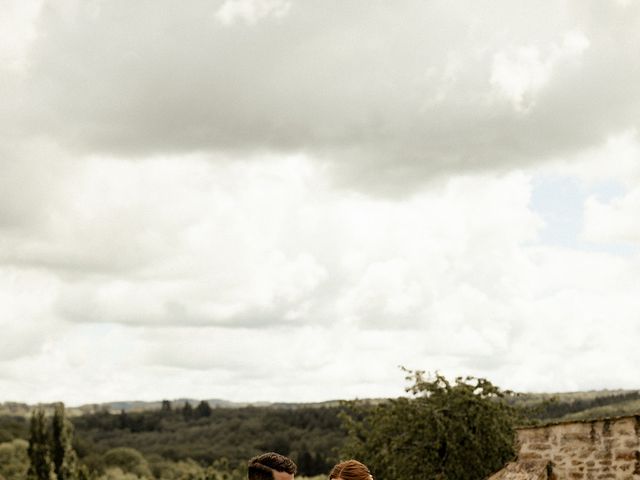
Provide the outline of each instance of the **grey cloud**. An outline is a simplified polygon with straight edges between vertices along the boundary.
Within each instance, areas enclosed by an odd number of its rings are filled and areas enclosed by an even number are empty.
[[[3,325],[3,334],[0,340],[0,362],[9,360],[13,360],[37,353],[42,347],[42,345],[46,339],[46,333],[42,332],[42,329],[37,329],[33,328],[20,330],[16,328],[8,329],[6,325]]]
[[[34,141],[30,146],[22,145],[15,145],[15,139],[0,136],[0,232],[5,231],[15,232],[21,229],[40,223],[46,215],[47,205],[58,189],[64,170],[64,164],[45,157],[43,146]],[[49,149],[48,155],[55,157],[58,152],[54,149]]]
[[[195,345],[193,340],[190,345],[174,347],[173,349],[167,348],[166,342],[155,344],[148,348],[145,359],[149,365],[162,366],[186,370],[205,371],[216,370],[230,372],[238,372],[251,371],[250,364],[241,348],[229,349],[224,347],[224,343],[229,340],[223,336],[212,335],[203,337],[208,339],[208,345]]]
[[[192,2],[189,9],[174,2],[113,2],[80,4],[74,14],[60,14],[51,6],[44,8],[38,25],[41,33],[31,51],[29,76],[23,93],[30,107],[20,121],[26,130],[53,135],[74,149],[140,155],[163,151],[225,151],[230,153],[303,151],[333,161],[339,180],[392,191],[399,185],[417,184],[440,173],[525,164],[600,142],[608,134],[636,124],[640,88],[640,70],[633,56],[640,37],[636,27],[640,12],[638,4],[623,7],[613,2],[571,2],[562,13],[554,2],[536,4],[536,8],[510,2],[475,2],[471,5],[407,0],[400,2],[294,2],[285,17],[260,19],[254,24],[222,25],[214,16],[221,3]],[[554,64],[548,84],[534,92],[530,110],[520,113],[490,85],[492,58],[505,48],[538,47],[541,63],[562,41],[562,34],[577,29],[587,37],[591,46],[574,62]]]
[[[245,298],[247,305],[240,306],[232,305],[213,293],[206,297],[204,290],[215,292],[219,286],[193,287],[191,291],[185,292],[180,288],[167,292],[157,288],[158,282],[121,282],[126,288],[114,293],[105,293],[110,287],[97,283],[92,286],[70,284],[57,301],[56,312],[61,318],[74,323],[110,323],[144,327],[169,328],[178,325],[185,327],[219,326],[235,329],[264,329],[275,326],[302,326],[308,322],[309,318],[297,318],[293,315],[300,306],[297,302],[276,298],[267,305],[255,305],[252,298]],[[219,313],[230,308],[234,310],[229,313]]]
[[[40,224],[33,220],[29,221],[29,217],[34,211],[27,211],[25,217],[19,216],[22,209],[13,207],[8,210],[6,219],[16,218],[17,225],[3,232],[0,238],[0,264],[29,269],[43,269],[53,271],[70,280],[97,277],[139,273],[144,276],[146,270],[160,255],[160,247],[144,241],[142,232],[138,231],[124,220],[119,223],[101,223],[97,220],[75,219],[64,212],[51,210],[47,211],[55,221],[52,226]],[[123,228],[129,228],[129,234],[121,233]]]
[[[258,380],[269,376],[273,371],[274,365],[278,365],[280,373],[285,376],[294,375],[301,367],[313,376],[321,369],[331,366],[337,360],[329,355],[338,344],[332,331],[323,327],[292,330],[286,327],[267,329],[257,332],[253,329],[217,327],[207,327],[199,328],[195,331],[181,326],[176,328],[162,329],[149,329],[145,337],[144,354],[144,362],[149,365],[172,367],[194,372],[203,371],[222,373],[235,376],[240,375],[245,380]]]
[[[265,332],[258,334],[253,330],[239,331],[240,335],[236,335],[232,332],[209,332],[205,331],[197,331],[198,338],[190,338],[186,343],[165,341],[150,342],[145,351],[145,361],[148,365],[161,366],[197,372],[209,372],[214,371],[234,376],[239,375],[245,380],[262,378],[269,373],[263,359],[269,356],[273,345],[269,342],[262,342],[258,339],[265,339]]]
[[[3,313],[3,317],[0,327],[3,333],[0,337],[0,362],[14,360],[34,355],[41,351],[46,342],[56,335],[54,334],[61,331],[61,325],[57,322],[48,319],[41,316],[32,322],[24,314],[14,313],[10,311]]]

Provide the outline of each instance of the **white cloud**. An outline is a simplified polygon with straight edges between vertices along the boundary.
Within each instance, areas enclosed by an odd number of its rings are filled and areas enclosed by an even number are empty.
[[[28,63],[27,61],[28,49],[31,43],[36,39],[37,33],[35,25],[35,21],[40,11],[42,4],[42,0],[26,0],[18,2],[3,2],[2,7],[2,15],[0,15],[0,72],[5,68],[16,73],[24,72]]]
[[[583,235],[586,240],[598,243],[623,243],[640,245],[640,194],[640,188],[634,188],[622,197],[604,202],[595,197],[590,197],[587,201],[585,207],[585,223]]]
[[[561,45],[551,45],[545,59],[538,46],[524,46],[494,53],[490,82],[496,87],[512,102],[515,109],[520,112],[526,112],[535,105],[536,93],[550,82],[554,69],[559,67],[558,63],[563,63],[581,54],[589,47],[590,43],[583,33],[576,31],[572,31],[565,34]]]
[[[113,322],[149,325],[193,324],[197,325],[262,326],[275,323],[354,322],[366,328],[376,326],[384,328],[421,324],[443,281],[453,286],[461,275],[482,290],[495,288],[485,284],[501,267],[484,259],[505,255],[517,256],[517,245],[535,237],[538,219],[527,213],[528,181],[525,175],[456,178],[437,188],[408,199],[386,200],[331,189],[325,172],[309,159],[298,158],[213,166],[200,157],[186,157],[177,162],[168,159],[134,163],[105,159],[88,160],[68,181],[69,188],[50,205],[46,222],[4,237],[4,261],[25,266],[45,265],[66,280],[57,302],[58,313],[75,322]]]
[[[0,391],[18,399],[81,401],[185,396],[280,400],[392,395],[401,393],[402,376],[396,365],[489,377],[505,387],[546,390],[597,387],[637,387],[635,371],[619,365],[637,365],[638,257],[634,249],[615,255],[611,242],[638,242],[639,143],[637,139],[640,77],[634,68],[640,6],[590,2],[538,2],[535,7],[511,2],[371,2],[367,4],[232,0],[216,2],[84,2],[72,1],[12,6],[0,56],[8,67],[0,68],[0,252]],[[560,248],[540,232],[561,204],[542,209],[534,196],[544,175],[569,179],[555,186],[576,185],[567,195],[574,239]]]
[[[415,352],[426,362],[432,354],[421,345],[434,335],[455,335],[460,327],[466,331],[453,356],[489,354],[504,341],[495,332],[503,320],[472,323],[466,314],[495,310],[488,301],[501,286],[515,280],[509,266],[525,261],[516,246],[534,237],[538,219],[527,212],[529,178],[524,175],[460,177],[406,199],[381,199],[332,188],[321,165],[303,157],[213,165],[199,156],[131,162],[106,158],[85,159],[68,177],[63,194],[51,197],[46,220],[24,225],[11,236],[3,235],[5,258],[20,272],[42,272],[51,292],[39,316],[56,319],[64,328],[23,359],[6,356],[7,373],[40,365],[52,377],[67,369],[75,372],[59,390],[21,390],[44,400],[89,378],[102,385],[93,394],[102,400],[116,391],[102,382],[113,380],[108,367],[127,370],[121,393],[134,390],[134,375],[151,385],[158,370],[173,380],[149,390],[149,395],[164,395],[183,369],[201,371],[189,377],[231,379],[238,385],[257,368],[284,369],[296,395],[310,399],[314,396],[379,395],[402,380],[395,367],[400,363],[419,367]],[[312,379],[334,374],[344,378],[339,388],[322,392],[295,381],[297,365],[307,365]],[[37,319],[26,303],[15,306],[17,314],[33,328]],[[252,383],[227,389],[221,393],[241,400]],[[474,335],[487,336],[487,346],[479,350],[468,347]],[[348,386],[347,377],[362,376],[365,382]],[[335,350],[351,344],[350,352],[336,356]],[[87,359],[92,344],[101,355]],[[447,311],[452,307],[460,310],[452,318]],[[103,324],[110,335],[98,333]],[[440,298],[452,299],[446,308]],[[263,362],[272,348],[271,362]]]
[[[532,101],[525,98],[525,95],[532,95],[548,82],[551,72],[551,66],[548,62],[543,63],[540,59],[540,51],[534,47],[522,47],[509,57],[506,53],[497,53],[494,57],[491,78],[491,83],[499,87],[502,91],[513,103],[516,110],[528,110]]]
[[[613,181],[628,187],[633,187],[640,177],[640,143],[636,128],[627,127],[608,136],[602,143],[589,148],[583,149],[570,155],[560,156],[553,162],[545,167],[560,174],[577,177],[589,185],[593,185],[605,181]]]
[[[74,2],[70,8],[48,3],[37,19],[38,33],[26,54],[29,66],[22,80],[13,79],[2,100],[13,105],[2,126],[27,139],[35,135],[51,138],[74,152],[143,157],[164,152],[181,153],[201,151],[242,155],[264,152],[287,155],[302,152],[331,163],[338,181],[365,190],[398,194],[417,188],[439,175],[491,168],[505,169],[540,162],[557,154],[596,144],[612,133],[636,124],[640,79],[627,66],[633,63],[633,49],[623,46],[637,44],[636,8],[606,5],[600,22],[590,22],[592,5],[572,1],[560,10],[555,2],[539,3],[535,9],[511,2],[476,2],[466,7],[414,0],[394,4],[368,3],[361,9],[337,1],[329,8],[310,2],[289,3],[278,0],[231,0],[216,4],[202,1],[185,8],[172,2],[94,3]],[[211,19],[217,13],[226,23],[255,23],[249,28],[230,28]],[[527,110],[527,121],[511,107]]]
[[[549,390],[545,385],[551,382],[563,390],[614,387],[618,384],[635,389],[636,381],[629,372],[622,372],[619,365],[635,363],[638,359],[637,350],[632,345],[638,333],[635,317],[640,306],[637,288],[631,279],[638,273],[638,257],[622,258],[605,253],[575,252],[565,249],[544,248],[532,250],[532,257],[537,266],[531,279],[533,297],[526,315],[526,327],[511,345],[514,364],[502,366],[507,370],[522,369],[522,373],[513,381],[517,389],[528,383],[528,389]],[[538,362],[529,364],[526,359],[533,355]],[[599,357],[599,366],[593,361]],[[550,377],[545,378],[545,370]]]
[[[535,170],[538,178],[551,175],[574,182],[582,192],[581,197],[573,200],[581,203],[581,215],[574,219],[579,223],[579,230],[576,234],[575,242],[581,242],[588,245],[613,246],[624,244],[637,246],[640,235],[639,224],[636,220],[640,211],[640,190],[637,186],[640,175],[640,144],[635,127],[610,135],[603,143],[592,148],[588,148],[567,157],[561,157]],[[563,205],[558,205],[555,210],[562,211]],[[567,224],[569,219],[564,219]]]
[[[61,323],[51,309],[58,294],[58,282],[50,275],[40,272],[32,272],[10,267],[0,267],[0,303],[2,309],[0,317],[0,329],[3,333],[0,337],[0,361],[11,360],[34,354],[40,351],[50,334],[61,327]]]
[[[287,14],[292,5],[290,1],[286,0],[225,0],[224,2],[215,13],[216,18],[225,25],[230,25],[240,20],[250,25],[254,24],[262,18],[272,16],[276,18],[282,18]]]
[[[638,261],[597,252],[581,252],[535,244],[541,221],[529,208],[533,176],[519,171],[506,175],[470,175],[453,177],[409,197],[390,199],[335,189],[323,165],[304,156],[210,163],[205,157],[194,155],[131,161],[95,157],[76,164],[57,195],[50,196],[47,216],[22,225],[2,237],[13,264],[2,268],[26,277],[23,289],[40,284],[19,301],[14,287],[2,287],[20,324],[8,319],[11,345],[32,337],[33,349],[6,350],[3,382],[23,398],[44,399],[64,398],[74,402],[140,397],[216,396],[238,400],[256,399],[289,400],[400,394],[402,377],[396,365],[489,377],[505,387],[540,390],[597,387],[617,361],[634,359],[623,337],[633,330],[640,295],[634,282]],[[580,362],[592,363],[595,348],[612,353],[587,375],[580,374]],[[67,373],[63,384],[42,389],[42,381]],[[18,371],[40,371],[26,383],[16,381]],[[631,386],[634,375],[616,375],[617,386]],[[550,377],[543,371],[559,361],[567,365]],[[90,395],[78,393],[87,382],[97,385]],[[280,379],[265,384],[275,370]],[[116,380],[114,370],[125,372]]]

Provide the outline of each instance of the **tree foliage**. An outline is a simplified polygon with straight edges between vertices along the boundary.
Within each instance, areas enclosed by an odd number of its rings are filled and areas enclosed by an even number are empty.
[[[79,474],[76,453],[72,447],[73,431],[73,427],[69,421],[65,416],[65,406],[61,403],[56,405],[51,422],[50,447],[53,467],[57,480],[76,480]]]
[[[194,413],[196,418],[209,417],[211,414],[211,408],[208,402],[204,400],[202,400],[197,406],[194,411]]]
[[[513,446],[514,436],[513,426],[518,416],[517,410],[505,401],[511,392],[503,392],[486,379],[470,377],[458,378],[451,384],[444,376],[436,374],[434,378],[427,378],[422,371],[408,371],[407,380],[414,382],[407,390],[413,396],[398,398],[369,407],[355,406],[356,414],[344,415],[344,421],[349,432],[349,437],[344,450],[345,456],[358,458],[370,467],[375,477],[403,480],[419,479],[432,480],[476,480],[500,469],[514,454]]]
[[[196,407],[190,408],[182,405],[174,406],[170,412],[154,411],[109,413],[101,412],[74,417],[74,446],[82,462],[101,474],[105,470],[104,453],[115,447],[130,447],[140,452],[149,462],[152,472],[158,478],[155,465],[166,467],[167,461],[177,463],[191,459],[206,468],[227,458],[232,471],[260,452],[274,451],[290,457],[298,464],[300,475],[326,474],[339,459],[336,450],[342,447],[346,434],[342,429],[338,414],[343,408],[339,406],[306,406],[302,405],[275,407],[208,408],[206,401],[198,411],[204,416],[198,416]],[[219,472],[225,471],[218,465],[215,470]],[[173,475],[168,471],[167,478]]]
[[[148,462],[140,452],[132,448],[126,447],[116,447],[106,452],[103,457],[106,466],[119,468],[123,473],[130,473],[138,477],[145,478],[153,478]]]
[[[29,480],[55,480],[55,475],[51,458],[48,429],[47,429],[44,410],[38,408],[32,415],[30,425],[30,432],[28,448],[28,454],[30,463],[28,471],[28,476]]]
[[[44,409],[38,408],[33,412],[30,423],[29,440],[27,451],[29,460],[29,466],[26,477],[30,480],[87,480],[89,474],[85,467],[78,464],[77,454],[72,446],[73,434],[73,427],[65,415],[64,405],[56,403],[50,423],[47,423]]]
[[[15,439],[9,442],[0,443],[0,477],[9,480],[25,480],[29,466],[28,446],[28,442],[22,439]]]

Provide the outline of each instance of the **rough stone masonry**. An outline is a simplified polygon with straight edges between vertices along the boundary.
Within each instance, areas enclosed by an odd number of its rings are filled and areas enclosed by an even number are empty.
[[[601,480],[607,479],[626,480],[640,480],[640,415],[587,421],[566,422],[536,427],[517,429],[517,459],[498,472],[489,477],[489,480]]]

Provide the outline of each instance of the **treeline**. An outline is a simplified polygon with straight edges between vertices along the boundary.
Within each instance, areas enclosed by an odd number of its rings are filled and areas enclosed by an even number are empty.
[[[301,477],[325,474],[336,463],[346,435],[341,427],[339,413],[346,409],[338,407],[305,407],[290,409],[269,407],[211,408],[205,401],[194,407],[189,404],[175,405],[164,401],[160,410],[131,413],[113,414],[102,412],[67,419],[70,456],[75,469],[83,473],[83,477],[46,477],[58,480],[94,479],[101,480],[168,479],[177,480],[232,480],[244,478],[246,461],[256,454],[266,451],[277,451],[295,459]],[[42,412],[36,412],[29,423],[22,417],[0,417],[0,480],[39,480],[30,470],[34,468],[33,449],[43,452],[35,463],[45,465],[40,471],[49,469],[47,455],[53,458],[54,445],[44,440],[56,438],[50,427],[45,434]]]
[[[339,416],[342,407],[299,408],[289,409],[268,407],[212,408],[203,402],[194,408],[190,404],[176,405],[164,401],[162,410],[132,413],[123,412],[119,414],[99,413],[72,418],[76,433],[74,446],[81,459],[92,468],[99,469],[102,456],[109,449],[117,447],[129,447],[141,452],[147,459],[156,460],[182,461],[190,459],[202,464],[210,464],[216,461],[225,461],[232,465],[240,464],[259,452],[275,451],[294,458],[302,475],[311,476],[327,472],[338,459],[338,452],[344,442],[345,436]]]
[[[112,413],[103,411],[67,418],[57,409],[45,417],[41,412],[29,419],[19,416],[0,416],[0,480],[240,480],[245,478],[247,459],[261,452],[276,451],[291,457],[299,465],[299,477],[325,475],[338,460],[346,455],[367,460],[378,472],[380,478],[477,478],[477,471],[493,471],[511,454],[512,428],[517,425],[555,420],[592,409],[605,408],[614,415],[618,412],[627,413],[640,399],[640,392],[627,392],[580,398],[574,394],[566,400],[538,395],[517,395],[502,391],[484,379],[458,379],[451,383],[441,376],[429,381],[418,371],[406,377],[415,384],[408,390],[414,397],[314,406],[212,407],[205,401],[198,403],[163,401],[158,410]],[[484,445],[491,449],[491,457],[482,449],[472,454],[465,445]]]
[[[640,400],[640,392],[636,391],[596,396],[589,398],[577,398],[569,400],[565,400],[560,396],[553,396],[547,399],[542,400],[538,400],[534,403],[529,416],[531,419],[541,421],[549,421],[562,419],[563,417],[581,412],[587,413],[589,410],[607,406],[610,407],[609,412],[610,416],[621,415],[628,413],[626,408],[615,409],[616,406]],[[515,404],[519,404],[516,399]]]

